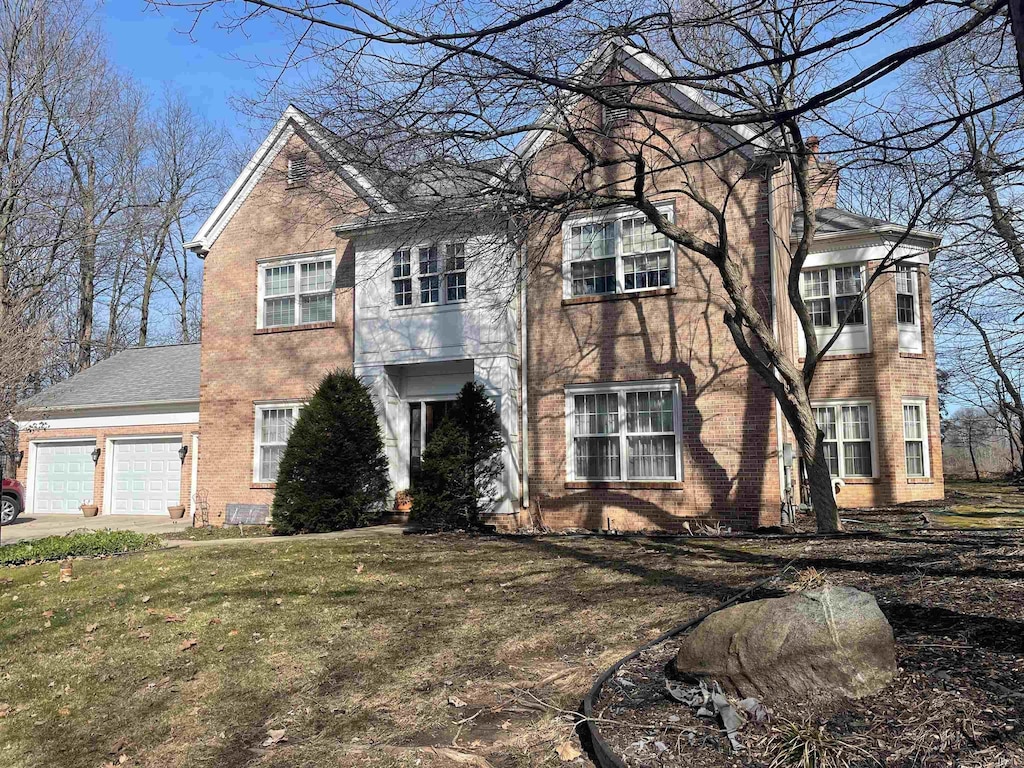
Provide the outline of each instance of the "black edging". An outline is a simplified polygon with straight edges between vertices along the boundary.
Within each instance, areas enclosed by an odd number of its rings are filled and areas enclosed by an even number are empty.
[[[791,561],[773,574],[736,594],[712,609],[666,632],[635,650],[604,671],[597,679],[583,700],[581,710],[582,718],[577,728],[582,744],[595,764],[600,768],[628,768],[625,764],[615,753],[601,735],[593,718],[594,706],[600,696],[603,686],[621,667],[647,650],[690,629],[711,615],[734,604],[779,576],[794,561]]]

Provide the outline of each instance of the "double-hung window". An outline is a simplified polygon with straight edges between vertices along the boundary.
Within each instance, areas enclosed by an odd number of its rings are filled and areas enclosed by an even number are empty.
[[[302,407],[299,403],[278,403],[256,406],[256,415],[254,478],[255,482],[268,483],[276,482],[280,463],[292,428]]]
[[[420,304],[435,304],[440,302],[440,275],[438,255],[436,246],[427,246],[418,248],[419,256],[419,272]]]
[[[904,325],[916,325],[916,287],[915,270],[909,265],[901,264],[896,267],[895,281],[896,285],[897,323]]]
[[[832,477],[870,477],[874,475],[873,415],[871,405],[864,403],[815,405],[813,409],[817,424],[823,435],[823,450]]]
[[[927,437],[925,406],[924,401],[903,401],[903,425],[905,452],[906,472],[908,477],[929,477],[929,472],[926,441]]]
[[[858,300],[863,287],[863,273],[861,265],[853,265],[809,270],[802,272],[802,294],[813,325],[817,328],[836,329],[845,318],[845,326],[863,326],[865,322],[863,303]]]
[[[446,303],[452,303],[466,299],[467,291],[466,276],[465,243],[450,243],[445,245],[445,269]]]
[[[671,481],[681,479],[680,434],[680,411],[678,389],[674,383],[647,382],[627,385],[594,385],[567,388],[567,412],[570,460],[567,464],[568,479],[583,481]]]
[[[675,250],[667,238],[655,229],[648,219],[632,210],[620,210],[612,214],[566,222],[564,229],[564,253],[565,297],[573,297],[630,292],[669,287],[674,283]],[[672,208],[671,204],[661,207],[661,212],[671,220]]]
[[[393,293],[395,306],[409,306],[413,303],[411,268],[411,249],[400,249],[393,252]]]
[[[308,256],[277,260],[260,265],[258,328],[282,327],[334,321],[334,254],[319,254],[314,256]]]

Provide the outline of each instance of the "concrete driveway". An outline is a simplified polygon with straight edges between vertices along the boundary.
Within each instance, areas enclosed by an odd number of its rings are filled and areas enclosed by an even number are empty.
[[[30,539],[35,539],[55,535],[63,535],[76,530],[93,530],[102,529],[129,530],[152,534],[171,532],[186,527],[191,527],[191,519],[187,516],[179,521],[172,521],[169,516],[151,515],[100,515],[90,518],[86,518],[80,514],[76,515],[47,514],[33,515],[22,514],[14,523],[0,528],[0,544],[7,544]]]

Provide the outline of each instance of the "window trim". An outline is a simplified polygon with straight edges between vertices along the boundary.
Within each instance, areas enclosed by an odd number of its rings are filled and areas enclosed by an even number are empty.
[[[666,237],[669,257],[669,286],[663,286],[625,289],[624,258],[641,254],[623,252],[620,221],[645,217],[643,213],[632,207],[618,207],[607,211],[591,211],[566,218],[562,226],[562,257],[563,299],[574,299],[598,297],[625,296],[675,288],[677,281],[677,244]],[[615,252],[612,256],[603,258],[613,258],[615,263],[615,291],[606,293],[573,295],[571,265],[577,261],[596,260],[602,259],[579,259],[575,260],[571,258],[571,240],[573,227],[609,223],[614,225],[614,236]],[[675,199],[655,202],[655,207],[672,222],[674,222]],[[661,253],[665,251],[654,251],[650,253]]]
[[[274,330],[303,327],[336,322],[336,291],[335,287],[337,263],[335,249],[316,252],[292,255],[281,257],[273,257],[257,260],[257,301],[256,330]],[[301,322],[301,264],[330,261],[331,288],[327,292],[330,296],[331,315],[329,320]],[[291,265],[295,266],[295,275],[293,295],[295,302],[295,313],[291,324],[267,326],[265,322],[265,274],[268,269]]]
[[[900,408],[903,451],[904,455],[904,472],[907,478],[918,480],[931,478],[927,408],[927,398],[908,397],[902,399]],[[904,406],[916,406],[920,408],[921,420],[921,436],[923,463],[923,475],[910,475],[907,466],[907,458],[906,443],[911,441],[907,439]]]
[[[269,480],[262,479],[260,474],[261,464],[261,439],[263,416],[263,411],[269,409],[296,408],[295,420],[307,403],[303,401],[291,400],[272,400],[270,401],[255,401],[253,405],[254,413],[253,469],[252,478],[253,484],[276,484],[276,478]]]
[[[845,268],[856,268],[860,271],[861,285],[861,293],[866,282],[865,265],[861,263],[843,263],[826,265],[802,269],[800,276],[800,284],[801,296],[806,306],[807,302],[823,298],[827,298],[830,304],[830,324],[826,326],[813,325],[817,332],[834,334],[839,326],[839,318],[838,299],[860,294],[838,294],[836,286],[837,282],[836,271]],[[804,295],[805,291],[804,283],[806,274],[826,271],[828,276],[828,297],[808,297]],[[860,307],[863,315],[863,323],[846,323],[843,327],[843,332],[847,329],[855,330],[866,329],[869,323],[868,297],[865,293],[861,299]]]
[[[878,445],[879,438],[875,405],[874,401],[867,399],[828,399],[812,401],[811,405],[812,409],[831,407],[837,409],[837,447],[839,474],[834,476],[844,480],[862,481],[879,478]],[[867,406],[868,410],[869,426],[871,431],[870,446],[872,469],[872,475],[846,475],[845,470],[845,453],[843,446],[846,440],[842,438],[842,424],[841,415],[843,406]],[[863,442],[851,440],[850,442]]]
[[[899,326],[907,330],[920,328],[920,310],[918,270],[913,265],[901,263],[896,265],[893,281],[896,297],[896,321]],[[908,295],[912,296],[914,317],[913,322],[907,323],[899,320],[899,314],[898,297],[901,295]],[[911,292],[908,294],[899,290],[899,274],[902,270],[910,274],[910,282]]]
[[[678,379],[658,379],[654,380],[567,385],[565,389],[566,482],[601,483],[638,483],[671,486],[684,480],[682,455],[683,443],[681,390]],[[672,393],[673,428],[675,439],[675,478],[630,478],[628,468],[629,461],[625,403],[627,392],[668,391]],[[617,393],[619,404],[620,426],[618,435],[620,450],[620,469],[618,478],[600,478],[576,477],[574,432],[575,418],[575,397],[579,395]]]
[[[443,240],[419,242],[390,249],[389,257],[389,269],[393,269],[395,253],[406,250],[410,251],[410,275],[408,279],[412,279],[412,294],[413,300],[410,304],[400,305],[395,304],[394,282],[400,278],[392,278],[392,288],[389,306],[392,311],[406,311],[414,309],[425,309],[464,304],[469,301],[470,291],[470,265],[471,243],[470,238],[457,238]],[[463,245],[464,269],[452,271],[465,275],[466,298],[447,300],[447,281],[446,258],[448,245]],[[423,276],[437,276],[439,301],[422,303],[420,281]],[[420,249],[436,248],[438,269],[437,273],[422,273],[420,269]]]

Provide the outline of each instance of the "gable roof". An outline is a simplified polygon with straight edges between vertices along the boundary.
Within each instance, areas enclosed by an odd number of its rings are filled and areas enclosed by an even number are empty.
[[[379,186],[342,151],[337,137],[293,105],[289,105],[279,120],[193,238],[185,247],[204,256],[292,136],[299,130],[313,144],[313,148],[335,163],[338,171],[345,181],[372,209],[392,213],[397,209],[384,195]]]
[[[174,345],[130,348],[99,362],[71,377],[18,404],[16,413],[109,406],[191,402],[199,402],[200,344],[180,344]]]

